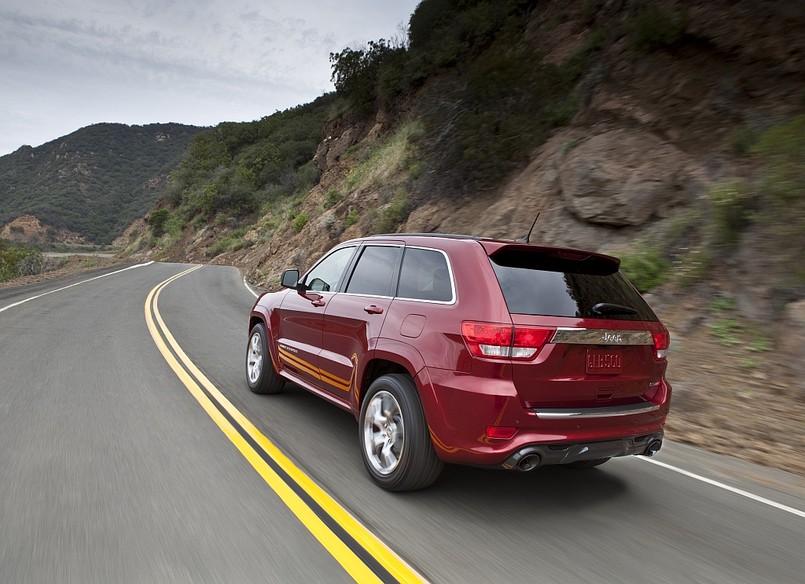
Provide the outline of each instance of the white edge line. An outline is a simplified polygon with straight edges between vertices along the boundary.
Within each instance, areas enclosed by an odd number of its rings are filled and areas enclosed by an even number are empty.
[[[153,264],[155,261],[150,261],[142,264],[138,264],[91,278],[56,289],[34,296],[22,300],[4,307],[0,308],[0,312],[2,312],[30,301],[35,300],[54,293],[58,292],[96,280],[133,269],[147,266]]]
[[[754,494],[728,485],[665,463],[650,458],[640,457],[635,458],[654,464],[708,484],[715,486],[733,493],[803,518],[805,518],[805,511],[800,510]]]
[[[244,275],[243,279],[243,283],[247,290],[257,298],[259,297],[259,294],[250,286],[246,280],[246,278]]]

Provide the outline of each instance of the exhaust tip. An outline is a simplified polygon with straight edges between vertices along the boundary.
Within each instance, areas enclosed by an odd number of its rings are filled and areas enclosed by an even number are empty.
[[[523,456],[517,463],[516,469],[521,472],[528,472],[533,470],[538,467],[541,462],[541,457],[537,454],[531,454]]]
[[[662,446],[661,440],[653,440],[647,447],[643,454],[645,456],[650,457],[655,457],[660,450]]]

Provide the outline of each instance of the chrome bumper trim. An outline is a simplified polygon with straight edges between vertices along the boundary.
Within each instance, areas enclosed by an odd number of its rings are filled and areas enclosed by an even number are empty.
[[[622,406],[614,406],[576,409],[562,409],[554,408],[544,409],[532,408],[539,418],[544,419],[570,419],[568,418],[580,419],[618,417],[649,413],[660,409],[660,405],[653,403],[641,403]]]
[[[550,342],[556,344],[613,345],[653,345],[654,343],[651,332],[647,330],[619,330],[576,328],[564,328],[560,327],[555,332]]]

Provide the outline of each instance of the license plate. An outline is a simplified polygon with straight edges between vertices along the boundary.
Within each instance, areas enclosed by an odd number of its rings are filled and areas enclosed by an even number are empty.
[[[621,372],[622,364],[622,351],[619,349],[588,349],[586,357],[586,374],[616,374]]]

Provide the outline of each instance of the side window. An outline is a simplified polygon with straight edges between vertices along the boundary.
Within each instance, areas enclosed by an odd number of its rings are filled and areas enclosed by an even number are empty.
[[[398,266],[398,261],[401,251],[401,247],[391,246],[367,246],[361,255],[347,287],[346,293],[385,296],[393,296],[393,285]]]
[[[397,297],[423,300],[440,301],[451,301],[453,297],[453,290],[445,256],[437,251],[412,248],[406,248],[403,260]]]
[[[330,291],[336,289],[353,254],[355,249],[354,247],[346,247],[335,250],[319,262],[305,277],[305,283],[309,290],[318,291]]]

